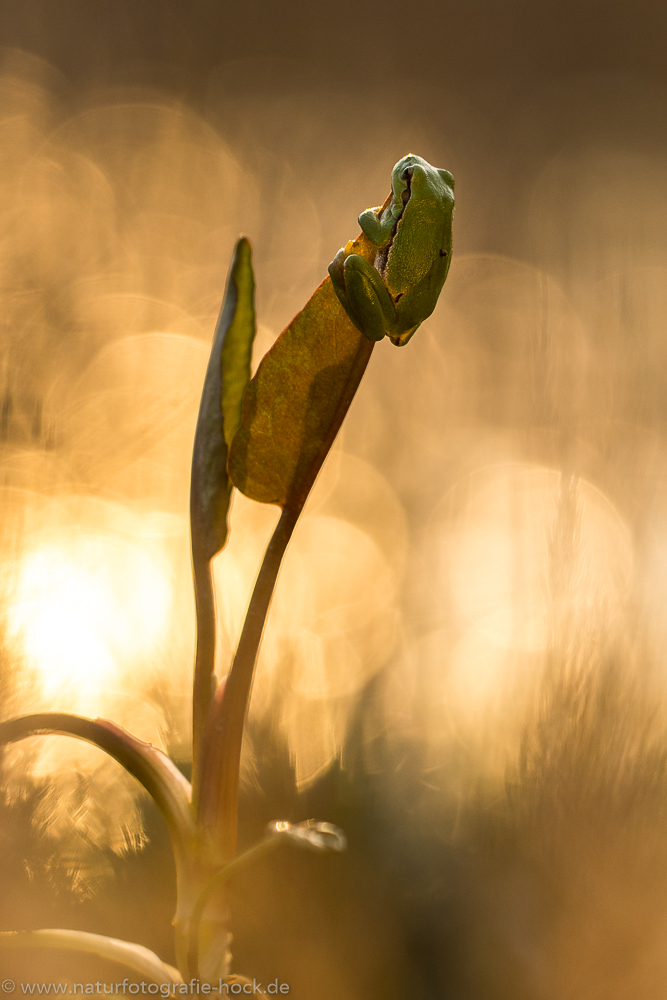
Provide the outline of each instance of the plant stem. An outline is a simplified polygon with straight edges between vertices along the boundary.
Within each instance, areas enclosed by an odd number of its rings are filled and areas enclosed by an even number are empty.
[[[265,837],[257,844],[230,862],[213,876],[202,891],[194,907],[191,916],[187,971],[185,975],[196,978],[200,977],[199,962],[199,953],[200,947],[199,940],[202,917],[207,904],[215,892],[226,884],[228,880],[259,858],[270,852],[280,845],[282,841],[280,837],[274,835]]]
[[[38,735],[66,735],[91,743],[112,757],[137,779],[152,797],[167,823],[178,865],[189,853],[197,837],[190,801],[191,786],[167,755],[150,744],[139,739],[109,720],[87,718],[66,713],[47,712],[12,718],[0,723],[0,746]]]
[[[199,796],[202,747],[206,722],[210,707],[215,685],[214,669],[216,634],[216,621],[215,598],[212,574],[211,561],[196,553],[193,545],[192,558],[196,613],[196,649],[193,690],[192,774],[192,799],[195,810]]]
[[[170,834],[176,867],[177,893],[177,908],[174,920],[176,948],[180,971],[186,967],[190,912],[205,885],[220,864],[217,858],[211,857],[208,844],[197,829],[191,805],[191,786],[172,761],[163,752],[139,739],[109,720],[94,720],[65,713],[40,713],[11,719],[0,723],[0,747],[36,735],[67,735],[93,744],[111,756],[139,781],[152,797],[165,820]],[[24,939],[12,939],[17,945]]]
[[[352,401],[371,356],[374,344],[361,334],[359,347],[333,419],[320,449],[307,473],[295,487],[281,515],[265,554],[253,592],[241,635],[223,695],[215,698],[212,704],[202,751],[203,766],[197,808],[198,821],[220,845],[223,859],[232,860],[236,850],[239,772],[243,732],[256,662],[264,628],[282,559],[305,502]]]
[[[137,944],[92,933],[67,929],[41,929],[32,931],[22,931],[0,932],[0,948],[46,948],[89,953],[110,961],[120,964],[159,984],[181,984],[183,980],[179,970],[165,963],[155,954],[147,948]]]
[[[222,830],[222,857],[228,859],[234,857],[236,845],[236,822],[240,757],[246,710],[249,699],[255,664],[265,623],[281,563],[301,510],[284,509],[268,546],[257,578],[232,666],[225,683],[224,696],[213,703],[214,716],[209,721],[205,751],[205,771],[202,775],[198,822],[212,832]],[[228,820],[233,816],[233,826]]]

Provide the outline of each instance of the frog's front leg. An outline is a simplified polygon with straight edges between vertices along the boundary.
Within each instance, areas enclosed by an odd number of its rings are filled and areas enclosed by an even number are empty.
[[[328,269],[337,295],[347,314],[358,329],[371,341],[380,341],[396,324],[396,308],[382,277],[372,264],[359,254],[349,253],[345,247],[338,252]]]

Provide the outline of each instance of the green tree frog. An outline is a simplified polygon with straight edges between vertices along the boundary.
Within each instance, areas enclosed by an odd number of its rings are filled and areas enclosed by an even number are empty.
[[[387,334],[394,345],[401,346],[407,343],[421,323],[433,312],[450,266],[452,243],[452,223],[454,204],[454,178],[447,170],[435,168],[419,156],[410,154],[398,161],[392,172],[392,193],[385,205],[362,212],[358,221],[364,235],[377,249],[373,264],[356,252],[353,240],[339,251],[328,268],[336,295],[355,326],[370,340],[379,341]]]

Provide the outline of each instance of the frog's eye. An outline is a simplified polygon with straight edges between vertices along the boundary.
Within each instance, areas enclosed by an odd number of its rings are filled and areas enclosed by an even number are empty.
[[[403,206],[405,206],[409,200],[411,195],[411,182],[414,175],[414,167],[408,167],[401,173],[401,179],[405,184],[405,186],[401,193],[401,198]]]

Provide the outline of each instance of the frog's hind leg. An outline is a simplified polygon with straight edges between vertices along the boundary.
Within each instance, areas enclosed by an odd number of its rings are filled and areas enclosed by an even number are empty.
[[[344,284],[346,303],[339,294],[339,299],[358,329],[371,341],[380,341],[396,322],[396,312],[394,304],[381,276],[375,268],[359,254],[352,254],[346,257],[344,264]]]

